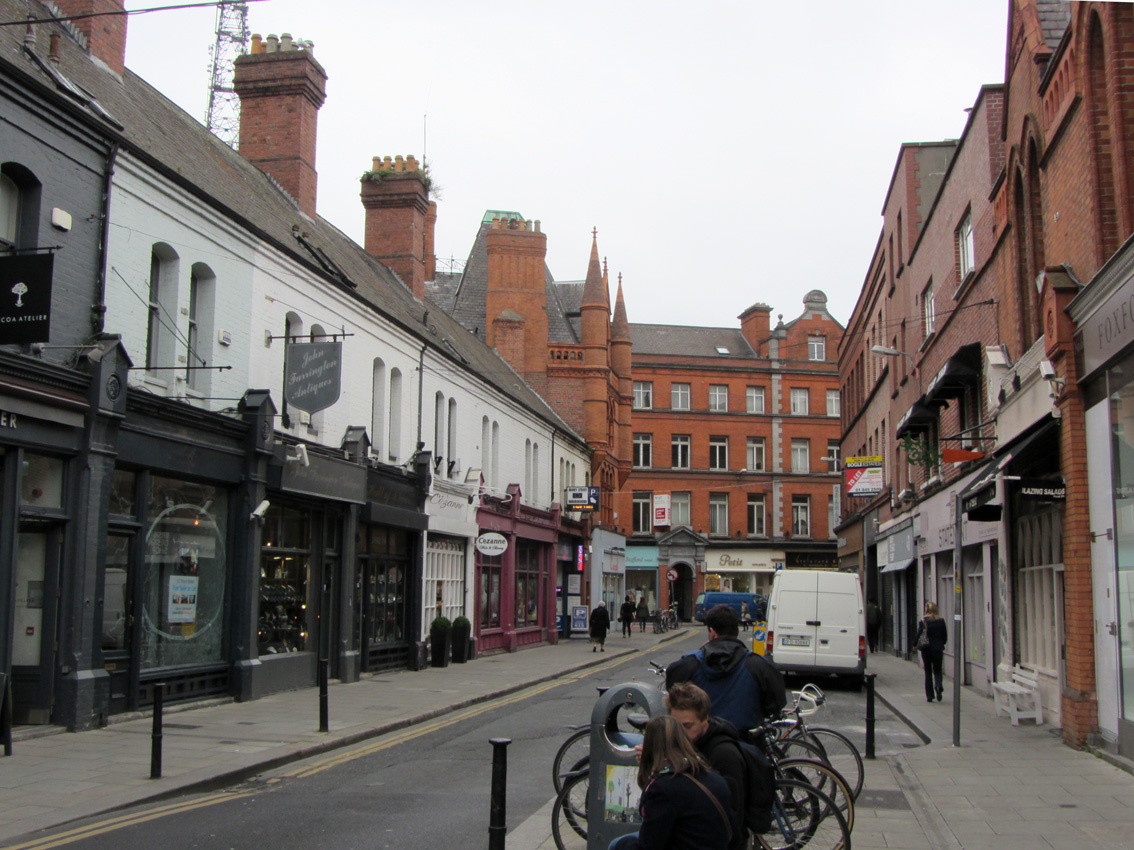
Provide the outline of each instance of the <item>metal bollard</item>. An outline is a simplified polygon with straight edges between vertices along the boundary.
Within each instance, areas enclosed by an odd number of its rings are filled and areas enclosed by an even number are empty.
[[[867,693],[866,716],[866,732],[865,755],[867,759],[875,759],[875,679],[877,674],[869,673],[865,677]]]
[[[329,678],[329,660],[324,659],[320,661],[319,670],[319,732],[324,733],[329,732],[329,698],[328,694]]]
[[[511,743],[511,739],[490,739],[493,749],[493,758],[491,788],[489,835],[489,850],[505,850],[506,827],[505,822],[506,806],[507,746]]]
[[[2,739],[5,756],[12,756],[12,705],[11,688],[6,676],[0,672],[0,739]]]
[[[162,772],[162,740],[163,736],[162,727],[165,683],[155,683],[153,687],[154,699],[151,750],[151,766],[150,779],[160,779]]]

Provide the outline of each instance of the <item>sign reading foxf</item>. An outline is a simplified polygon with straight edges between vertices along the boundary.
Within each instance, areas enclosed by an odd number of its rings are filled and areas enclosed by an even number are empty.
[[[342,342],[331,342],[289,343],[286,349],[284,398],[289,405],[312,414],[327,408],[336,403],[340,397],[342,362],[341,358]]]
[[[847,457],[845,464],[845,473],[846,489],[848,497],[869,496],[877,495],[882,492],[884,484],[883,479],[883,458],[878,456]]]
[[[49,342],[53,266],[53,254],[41,254],[0,257],[0,344]]]

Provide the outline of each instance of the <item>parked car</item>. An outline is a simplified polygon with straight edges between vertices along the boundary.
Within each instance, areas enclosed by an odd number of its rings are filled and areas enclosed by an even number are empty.
[[[718,604],[726,604],[735,609],[738,615],[742,617],[742,603],[748,602],[749,616],[752,622],[758,622],[764,619],[768,601],[760,594],[723,592],[705,592],[697,595],[694,606],[694,619],[700,622],[704,620],[707,611]]]

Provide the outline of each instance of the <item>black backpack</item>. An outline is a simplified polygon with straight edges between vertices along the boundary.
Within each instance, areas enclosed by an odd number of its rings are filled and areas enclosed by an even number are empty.
[[[747,742],[738,740],[736,743],[740,750],[745,766],[745,799],[743,808],[744,818],[743,827],[754,833],[766,833],[771,826],[772,808],[775,796],[775,773],[772,764],[757,747]]]

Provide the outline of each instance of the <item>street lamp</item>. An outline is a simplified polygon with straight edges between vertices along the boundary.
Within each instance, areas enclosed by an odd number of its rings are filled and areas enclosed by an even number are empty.
[[[909,358],[911,372],[915,372],[916,368],[913,355],[907,352],[894,348],[881,345],[875,345],[870,349],[873,353],[885,356],[893,357],[904,356]]]

